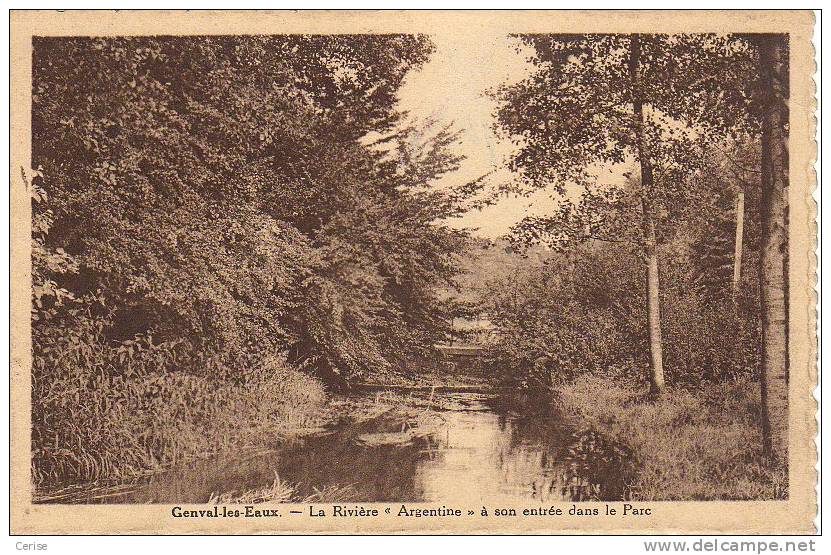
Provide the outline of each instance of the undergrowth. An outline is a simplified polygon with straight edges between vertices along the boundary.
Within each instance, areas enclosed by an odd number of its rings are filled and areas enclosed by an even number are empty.
[[[766,460],[761,451],[760,413],[760,395],[758,383],[747,377],[719,383],[708,383],[697,389],[674,389],[655,399],[648,397],[645,387],[607,378],[585,375],[556,388],[557,404],[580,425],[589,427],[632,448],[638,470],[631,492],[633,498],[644,500],[735,500],[782,499],[788,496],[787,469]]]
[[[257,444],[319,425],[325,398],[323,386],[319,381],[290,367],[279,357],[267,358],[254,369],[248,368],[237,377],[220,378],[169,370],[172,360],[152,346],[136,350],[127,357],[97,342],[79,341],[73,350],[64,343],[59,356],[36,357],[33,375],[32,418],[32,473],[36,490],[58,487],[68,483],[119,480],[158,470],[180,462],[209,456],[227,449]],[[129,373],[113,369],[133,368]],[[158,358],[155,363],[148,362],[152,356]]]

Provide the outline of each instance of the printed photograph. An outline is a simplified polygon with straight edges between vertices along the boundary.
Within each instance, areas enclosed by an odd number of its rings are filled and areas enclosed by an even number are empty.
[[[421,12],[84,12],[12,14],[11,313],[11,530],[41,533],[467,533],[781,533],[813,529],[817,364],[814,99],[810,12],[621,13]]]
[[[31,474],[34,503],[204,503],[440,501],[757,500],[788,499],[788,36],[772,34],[511,34],[472,41],[418,34],[246,36],[34,37],[32,47],[32,164],[22,170],[32,196],[32,325]]]

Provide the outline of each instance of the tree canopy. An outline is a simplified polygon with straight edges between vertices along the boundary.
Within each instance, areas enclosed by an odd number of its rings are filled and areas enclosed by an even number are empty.
[[[434,222],[455,212],[468,193],[427,191],[426,181],[456,167],[459,160],[445,151],[456,137],[441,129],[417,152],[408,138],[415,132],[395,109],[396,92],[407,73],[425,62],[433,49],[427,37],[410,35],[298,36],[35,39],[33,62],[33,166],[40,171],[45,202],[36,204],[36,212],[48,214],[50,229],[42,238],[45,249],[72,257],[72,268],[36,267],[36,281],[51,282],[72,296],[72,311],[93,310],[107,320],[107,337],[116,342],[147,335],[157,342],[175,342],[194,359],[211,354],[226,363],[240,356],[279,350],[326,373],[348,375],[394,368],[399,357],[430,345],[441,332],[442,303],[434,296],[434,285],[451,279],[467,236]],[[70,324],[73,317],[65,309],[54,315]],[[57,299],[47,294],[41,301],[52,307]]]
[[[631,214],[620,217],[627,191],[610,185],[597,175],[596,168],[630,164],[638,159],[638,139],[633,126],[633,86],[628,66],[633,34],[541,35],[520,35],[521,42],[532,47],[535,71],[523,81],[495,92],[501,104],[497,114],[497,130],[514,141],[517,151],[510,165],[520,176],[519,189],[550,187],[563,196],[569,183],[583,187],[580,204],[565,199],[558,214],[526,220],[516,228],[520,236],[529,241],[553,239],[555,243],[568,237],[634,239],[633,234],[621,228],[621,222],[632,222]],[[690,178],[702,170],[702,150],[714,136],[727,137],[752,129],[754,121],[749,117],[755,82],[752,77],[753,48],[740,36],[700,35],[639,35],[639,87],[644,107],[644,137],[655,179],[648,195],[658,219],[677,216],[677,207],[685,205],[698,194]]]

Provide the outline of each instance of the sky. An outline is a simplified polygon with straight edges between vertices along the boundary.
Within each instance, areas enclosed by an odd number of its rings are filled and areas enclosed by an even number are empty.
[[[489,179],[494,184],[517,179],[505,164],[514,148],[509,141],[498,139],[493,130],[495,103],[485,92],[502,84],[518,82],[534,68],[526,62],[527,52],[517,52],[518,41],[504,35],[489,34],[485,33],[452,33],[431,35],[437,48],[429,61],[419,70],[408,75],[399,92],[399,109],[408,112],[415,122],[435,118],[439,127],[449,123],[462,132],[456,152],[466,157],[459,170],[445,175],[436,182],[438,187],[467,182],[496,169]],[[528,214],[540,214],[554,210],[556,203],[547,191],[540,191],[529,197],[514,197],[502,198],[494,205],[467,213],[463,218],[448,222],[455,227],[479,228],[478,235],[494,238],[507,232],[511,226]]]
[[[438,129],[449,124],[462,133],[455,152],[466,157],[458,171],[447,173],[436,181],[432,186],[443,187],[467,183],[492,171],[487,182],[493,186],[517,181],[518,177],[508,169],[507,163],[516,147],[508,140],[497,137],[493,129],[497,104],[486,92],[502,85],[517,83],[529,75],[536,68],[526,60],[533,52],[517,40],[487,28],[470,32],[448,32],[430,35],[436,47],[429,61],[420,69],[409,74],[398,93],[398,108],[408,113],[414,123],[435,119]],[[478,236],[496,238],[509,232],[510,228],[528,215],[542,216],[556,212],[560,197],[551,188],[534,191],[530,196],[502,196],[496,203],[479,210],[471,210],[460,218],[446,222],[453,227],[475,229]],[[605,184],[622,186],[625,181],[624,175],[632,160],[623,164],[590,166],[587,170]],[[565,184],[566,195],[573,201],[578,200],[582,189],[576,185]]]

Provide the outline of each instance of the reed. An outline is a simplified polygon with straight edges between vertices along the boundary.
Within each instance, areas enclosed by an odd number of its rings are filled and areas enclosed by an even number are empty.
[[[275,478],[271,485],[261,488],[239,492],[235,491],[212,494],[208,502],[209,505],[232,504],[256,504],[269,502],[276,503],[288,503],[293,501],[296,495],[295,488],[281,479],[275,471]]]
[[[275,478],[271,485],[250,490],[219,493],[214,493],[208,501],[208,505],[229,504],[294,503],[327,503],[351,501],[357,498],[357,491],[353,485],[349,484],[344,485],[332,484],[317,488],[312,488],[314,493],[305,496],[299,493],[296,487],[282,480],[275,471]]]
[[[32,474],[36,493],[53,490],[69,484],[120,481],[193,459],[206,457],[233,448],[261,445],[278,437],[292,435],[303,429],[320,425],[326,396],[319,381],[290,367],[278,357],[265,358],[256,369],[229,370],[224,374],[245,376],[241,379],[214,377],[170,370],[165,365],[151,362],[152,349],[145,349],[129,359],[113,360],[110,352],[90,340],[64,351],[61,356],[36,357],[33,385],[32,430]]]

